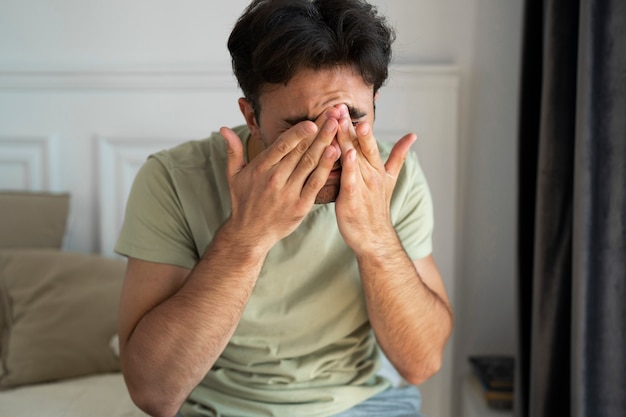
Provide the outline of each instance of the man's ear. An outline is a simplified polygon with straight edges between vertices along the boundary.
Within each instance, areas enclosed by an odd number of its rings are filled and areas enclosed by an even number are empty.
[[[253,137],[259,137],[259,129],[258,122],[256,116],[255,111],[252,105],[247,99],[243,98],[239,98],[238,102],[240,110]]]

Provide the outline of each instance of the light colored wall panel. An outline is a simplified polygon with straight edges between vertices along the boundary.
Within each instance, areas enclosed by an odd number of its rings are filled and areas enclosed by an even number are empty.
[[[9,190],[52,191],[56,191],[58,184],[58,157],[57,148],[58,142],[56,137],[51,135],[46,137],[20,137],[0,136],[0,189]]]

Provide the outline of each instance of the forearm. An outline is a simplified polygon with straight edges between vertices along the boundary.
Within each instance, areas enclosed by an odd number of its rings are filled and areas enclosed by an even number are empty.
[[[212,243],[196,266],[189,274],[181,288],[172,296],[147,313],[137,324],[122,350],[122,365],[129,390],[138,404],[142,404],[156,415],[168,415],[176,412],[186,397],[208,372],[227,344],[235,329],[256,282],[266,254],[257,248],[235,240],[226,225],[216,235]]]
[[[370,321],[380,346],[402,376],[411,383],[419,384],[434,374],[440,368],[442,353],[452,328],[452,314],[443,289],[443,298],[427,285],[420,275],[413,262],[405,252],[394,231],[385,238],[379,237],[377,244],[357,256]]]

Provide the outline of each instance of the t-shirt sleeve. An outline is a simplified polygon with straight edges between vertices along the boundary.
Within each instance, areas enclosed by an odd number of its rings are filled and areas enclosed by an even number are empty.
[[[417,155],[413,152],[409,152],[403,168],[400,172],[392,200],[391,213],[393,224],[405,250],[411,259],[416,260],[432,254],[432,235],[434,224],[433,204],[426,178],[418,162]]]
[[[180,266],[191,269],[197,261],[198,256],[182,205],[178,197],[173,179],[163,162],[157,157],[151,156],[140,169],[134,180],[127,202],[124,220],[115,250],[118,254],[143,260]]]

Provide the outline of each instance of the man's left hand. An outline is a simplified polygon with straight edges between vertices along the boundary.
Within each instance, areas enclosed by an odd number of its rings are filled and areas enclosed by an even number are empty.
[[[342,151],[342,163],[341,186],[336,202],[336,212],[339,229],[345,241],[358,255],[372,250],[378,241],[391,233],[395,234],[390,218],[390,205],[391,197],[397,181],[397,177],[403,165],[410,148],[416,139],[415,134],[406,134],[394,145],[387,161],[383,164],[371,125],[365,122],[353,126],[347,108],[342,106],[337,139]]]

